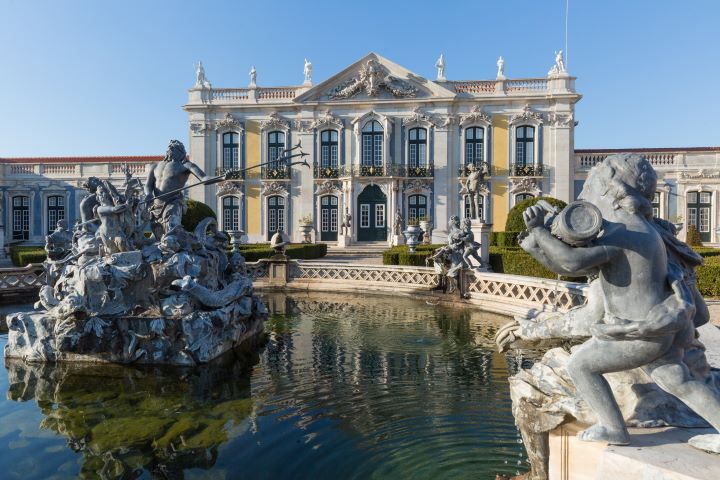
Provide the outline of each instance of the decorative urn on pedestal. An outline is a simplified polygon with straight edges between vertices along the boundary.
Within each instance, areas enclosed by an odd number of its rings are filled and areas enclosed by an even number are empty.
[[[432,242],[430,241],[432,234],[433,224],[430,217],[422,217],[419,223],[419,225],[423,233],[422,240],[423,244],[429,244]]]
[[[409,248],[410,253],[416,253],[416,248],[419,243],[419,237],[422,232],[421,228],[416,224],[412,225],[408,225],[405,231],[403,231],[403,235],[405,236],[406,242]]]
[[[312,216],[308,214],[304,216],[299,219],[299,231],[303,238],[302,243],[312,243],[311,235],[314,227],[313,222]]]

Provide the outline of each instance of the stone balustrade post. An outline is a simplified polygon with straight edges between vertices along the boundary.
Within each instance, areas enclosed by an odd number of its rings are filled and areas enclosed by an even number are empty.
[[[479,223],[478,225],[472,227],[476,240],[481,244],[480,251],[480,257],[482,261],[482,268],[490,271],[489,255],[490,239],[490,235],[492,231],[492,224],[488,223]]]

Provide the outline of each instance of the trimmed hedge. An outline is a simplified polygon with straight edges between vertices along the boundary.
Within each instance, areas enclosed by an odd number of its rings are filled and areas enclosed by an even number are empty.
[[[9,253],[13,265],[20,267],[24,267],[32,263],[41,263],[46,260],[47,254],[43,247],[33,246],[21,246],[16,245],[10,246]]]
[[[186,202],[186,210],[182,218],[182,227],[189,232],[193,232],[199,222],[208,217],[217,218],[215,212],[207,205],[201,202],[187,199]]]
[[[286,250],[286,255],[293,259],[315,259],[324,257],[327,253],[327,244],[318,243],[320,244],[289,244]],[[240,251],[247,262],[252,262],[273,256],[275,252],[270,248],[268,244],[248,244],[239,246]]]
[[[507,218],[505,228],[505,232],[520,232],[526,229],[522,214],[526,209],[542,200],[546,201],[553,206],[561,210],[567,205],[564,201],[550,197],[535,197],[517,203],[510,211]]]
[[[409,249],[406,245],[393,247],[383,252],[383,265],[425,266],[425,259],[431,255],[434,250],[443,246],[442,244],[421,244],[416,247],[416,253],[410,254]]]
[[[518,247],[518,237],[521,232],[513,231],[499,231],[497,232],[491,232],[490,239],[490,246],[505,247]]]
[[[696,272],[698,289],[703,296],[710,297],[720,297],[720,256],[714,254],[710,256],[707,256],[700,252],[705,258],[705,264],[697,268]],[[711,250],[720,251],[720,249],[708,249]]]
[[[527,253],[519,247],[504,248],[500,247],[490,247],[490,264],[493,271],[497,273],[502,273],[552,279],[557,279],[558,275],[546,268],[534,259],[531,255]],[[560,277],[564,280],[573,281],[581,281],[584,277],[571,278],[569,277]]]

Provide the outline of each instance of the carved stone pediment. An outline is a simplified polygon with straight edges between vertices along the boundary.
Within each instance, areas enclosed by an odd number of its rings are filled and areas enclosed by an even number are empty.
[[[287,120],[283,119],[276,111],[270,114],[269,118],[260,122],[261,130],[273,130],[271,129],[287,130],[289,125]]]
[[[376,97],[381,91],[385,91],[396,97],[405,98],[417,96],[418,89],[410,83],[390,74],[389,70],[378,62],[378,60],[371,58],[362,65],[357,75],[348,79],[331,89],[327,94],[331,99],[344,99],[351,98],[359,93],[363,92],[370,97]]]
[[[240,121],[236,119],[233,115],[228,112],[225,114],[224,118],[216,122],[215,127],[216,130],[227,129],[231,129],[235,130],[240,129]]]
[[[512,185],[510,190],[512,194],[525,193],[530,193],[537,196],[541,195],[542,193],[541,189],[539,188],[536,180],[532,178],[526,177],[516,179],[512,179]]]
[[[529,121],[535,123],[542,123],[544,118],[542,114],[538,112],[532,110],[529,104],[526,104],[524,107],[522,112],[514,115],[510,117],[510,124],[521,122]]]
[[[435,126],[437,122],[433,117],[425,113],[419,106],[415,106],[412,111],[412,113],[409,117],[402,119],[402,125],[405,126],[416,125]]]
[[[315,186],[315,195],[336,194],[341,194],[341,186],[340,182],[335,182],[330,180],[319,183]]]
[[[410,179],[404,181],[403,186],[403,192],[412,194],[429,192],[432,190],[431,185],[431,181],[424,179]]]
[[[319,129],[325,127],[330,127],[334,126],[342,129],[344,125],[343,120],[339,118],[334,116],[330,110],[326,110],[323,115],[318,118],[310,124],[310,130]]]
[[[242,187],[239,183],[228,181],[220,184],[217,191],[217,196],[234,195],[242,195]]]
[[[468,114],[460,114],[460,126],[467,126],[473,124],[478,124],[489,125],[491,122],[491,117],[482,111],[479,105],[474,105]]]
[[[288,185],[284,182],[277,182],[273,181],[271,182],[262,182],[262,194],[268,196],[272,195],[276,195],[289,196]]]

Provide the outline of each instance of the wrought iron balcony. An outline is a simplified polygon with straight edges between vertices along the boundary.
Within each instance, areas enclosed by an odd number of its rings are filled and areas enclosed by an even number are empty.
[[[387,176],[386,171],[385,165],[381,166],[367,165],[360,165],[357,170],[357,175],[365,177],[380,177]]]
[[[291,179],[291,167],[287,165],[278,165],[274,166],[270,165],[261,167],[261,178],[266,179]]]
[[[218,167],[215,171],[215,175],[218,176],[224,175],[228,172],[233,172],[232,179],[237,180],[245,180],[245,171],[240,171],[240,167],[228,168],[224,168]]]
[[[431,162],[430,164],[415,166],[408,166],[406,176],[409,177],[434,177],[434,166]]]
[[[321,166],[316,163],[314,165],[314,178],[338,178],[340,175],[340,168],[337,166]]]
[[[512,164],[510,171],[510,176],[529,177],[538,177],[543,175],[543,166],[539,164]]]

